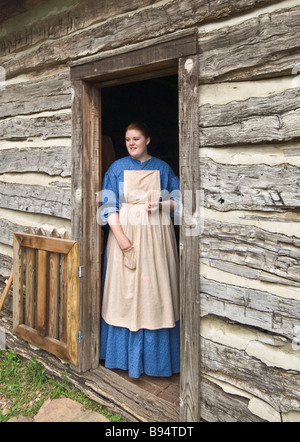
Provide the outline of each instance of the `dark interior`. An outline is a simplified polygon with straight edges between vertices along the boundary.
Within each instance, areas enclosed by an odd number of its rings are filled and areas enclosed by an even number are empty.
[[[151,142],[149,148],[149,153],[167,162],[178,176],[178,78],[176,74],[172,76],[164,77],[136,82],[112,87],[103,88],[101,92],[102,114],[102,135],[111,137],[115,153],[117,159],[128,155],[125,144],[125,129],[132,121],[142,121],[149,126],[151,134]]]
[[[179,140],[178,117],[178,75],[169,76],[104,88],[101,91],[101,114],[102,136],[110,137],[114,153],[114,158],[118,159],[128,155],[125,144],[125,129],[132,121],[142,121],[148,125],[151,133],[151,142],[149,148],[149,153],[165,161],[170,165],[177,176],[179,175]],[[157,396],[164,394],[157,388],[157,379],[147,377],[145,382],[145,376],[138,380],[133,380],[120,370],[115,370],[122,376],[149,391],[150,386]],[[171,388],[179,404],[179,374],[169,379],[169,384],[165,382],[164,392],[168,394]],[[103,252],[105,248],[108,232],[108,226],[104,226],[103,231]],[[178,242],[178,226],[174,226]],[[106,170],[104,169],[101,173],[103,177]]]
[[[108,146],[108,149],[113,148],[113,156],[109,155],[104,162],[105,166],[102,171],[103,177],[109,165],[114,159],[118,159],[128,155],[125,143],[125,131],[127,126],[134,121],[142,121],[148,125],[151,133],[151,142],[148,150],[151,156],[155,156],[167,162],[172,168],[175,174],[179,177],[179,139],[178,116],[178,75],[162,77],[142,81],[129,83],[116,86],[103,88],[101,91],[101,116],[102,136],[110,137],[112,144]],[[108,226],[103,228],[104,251],[108,234]],[[174,226],[178,245],[179,239],[179,230],[178,226]]]

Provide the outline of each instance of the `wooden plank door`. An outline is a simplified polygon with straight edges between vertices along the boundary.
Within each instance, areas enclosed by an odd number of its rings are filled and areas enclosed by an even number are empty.
[[[40,235],[14,233],[14,281],[13,304],[13,326],[14,334],[32,344],[53,354],[75,366],[79,364],[80,336],[79,323],[80,313],[80,281],[78,275],[78,270],[80,263],[80,243],[59,237],[54,231],[50,238]]]

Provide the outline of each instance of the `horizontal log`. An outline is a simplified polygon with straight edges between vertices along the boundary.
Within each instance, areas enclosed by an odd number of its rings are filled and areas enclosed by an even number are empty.
[[[66,219],[70,219],[71,213],[71,190],[68,188],[48,187],[36,185],[30,185],[6,183],[0,181],[0,204],[2,208],[17,210],[22,212],[37,213],[60,217]]]
[[[147,65],[147,78],[151,79],[153,76],[159,76],[159,72],[164,75],[176,73],[177,65],[177,59],[185,55],[190,56],[197,53],[197,37],[194,29],[185,32],[181,32],[157,39],[142,43],[133,50],[127,47],[125,50],[113,56],[101,58],[100,59],[96,56],[90,57],[85,63],[79,62],[72,63],[71,78],[73,83],[77,80],[93,78],[95,82],[98,78],[101,82],[100,86],[110,86],[120,84],[122,77],[126,77],[130,76],[130,81],[139,80],[141,74],[145,74],[145,65]],[[118,75],[119,79],[112,79],[112,74]],[[130,72],[133,68],[134,72]]]
[[[255,164],[259,165],[263,164],[271,166],[286,164],[300,167],[300,143],[297,141],[294,142],[250,145],[222,147],[221,149],[213,147],[211,148],[201,148],[200,153],[200,157],[204,159],[209,158],[219,164],[229,164],[237,167],[240,165]],[[274,214],[275,217],[279,215]]]
[[[29,47],[50,39],[59,39],[69,34],[77,32],[94,24],[96,16],[99,25],[117,15],[133,15],[133,11],[137,11],[151,6],[151,12],[154,18],[153,23],[154,25],[157,19],[166,8],[171,9],[173,1],[170,2],[162,7],[155,3],[160,3],[159,0],[135,0],[119,2],[114,0],[100,4],[98,0],[87,0],[69,10],[56,15],[52,14],[45,19],[39,19],[24,28],[23,22],[19,24],[16,20],[13,32],[7,34],[1,38],[0,49],[0,53],[3,55],[28,49]],[[206,0],[194,1],[193,10],[199,15],[198,20],[201,24],[209,21],[230,16],[236,13],[248,11],[257,7],[280,2],[278,0],[236,0],[234,3],[229,0],[223,0],[221,3],[217,0],[211,0],[208,6]],[[173,8],[179,12],[180,3],[176,3]]]
[[[45,173],[51,176],[71,177],[72,161],[72,154],[70,146],[60,146],[62,147],[34,148],[30,148],[10,149],[0,150],[0,174],[15,172],[21,173],[34,172],[40,172]]]
[[[200,286],[200,308],[202,312],[229,319],[237,323],[243,324],[254,327],[284,336],[292,341],[295,336],[295,325],[299,324],[300,312],[300,301],[281,298],[271,293],[257,290],[239,287],[210,280],[201,277]]]
[[[289,89],[283,92],[266,97],[255,97],[240,101],[232,101],[222,105],[214,105],[206,104],[200,107],[200,112],[202,117],[200,123],[200,128],[216,127],[220,126],[225,127],[254,117],[277,116],[290,112],[298,110],[300,106],[300,87]]]
[[[221,387],[210,381],[206,377],[202,376],[201,379],[201,419],[206,422],[218,422],[216,423],[225,422],[264,422],[264,420],[252,414],[248,407],[249,400],[247,400],[243,397],[226,393]]]
[[[282,115],[259,117],[253,117],[228,126],[217,127],[201,129],[200,142],[200,146],[205,147],[215,147],[256,144],[276,142],[286,142],[300,139],[300,129],[299,127],[300,109]]]
[[[10,245],[8,246],[13,246],[13,236],[14,232],[20,232],[24,233],[29,231],[28,230],[30,226],[20,226],[19,224],[15,223],[12,222],[2,218],[0,218],[0,240],[1,244]]]
[[[137,385],[124,380],[117,374],[99,365],[98,369],[90,370],[86,376],[86,385],[103,395],[104,393],[114,402],[136,418],[138,421],[147,422],[179,422],[179,407],[147,392],[140,389]]]
[[[235,386],[248,393],[254,395],[268,404],[280,413],[287,413],[291,411],[298,411],[300,406],[300,386],[299,373],[292,371],[283,371],[280,369],[268,366],[257,358],[249,356],[244,350],[222,345],[222,344],[203,338],[201,342],[202,356],[202,364],[201,369],[203,373]]]
[[[285,279],[281,277],[263,270],[254,268],[247,267],[243,265],[235,264],[230,262],[214,259],[209,262],[211,268],[220,270],[223,272],[229,273],[233,275],[240,276],[248,280],[250,279],[270,284],[274,284],[273,285],[273,290],[276,295],[277,291],[274,287],[279,288],[277,287],[288,286],[287,288],[300,287],[300,283],[289,279]],[[290,297],[297,299],[297,291],[296,294],[293,290],[293,295],[290,291]],[[280,297],[281,290],[279,290],[278,294]]]
[[[296,88],[265,98],[253,98],[243,101],[236,101],[223,105],[209,106],[211,105],[205,105],[200,108],[200,125],[201,135],[200,140],[201,146],[232,146],[236,145],[277,141],[282,142],[300,138],[300,130],[298,122],[300,114],[300,88]]]
[[[205,197],[204,196],[205,207],[223,212],[231,210],[242,210],[270,212],[279,212],[299,210],[300,204],[300,195],[299,191],[300,181],[300,167],[283,164],[278,166],[256,165],[227,165],[216,163],[206,158],[202,158],[200,166],[201,182]]]
[[[39,112],[65,109],[71,107],[71,94],[69,72],[64,72],[48,77],[44,77],[30,81],[29,81],[7,85],[0,93],[1,101],[0,118],[35,113]]]
[[[142,8],[157,2],[159,0],[138,0],[124,1],[121,3],[117,0],[112,0],[100,4],[98,0],[85,0],[64,8],[64,11],[59,11],[56,13],[51,5],[49,7],[50,15],[44,14],[42,18],[37,14],[29,16],[32,22],[25,27],[23,22],[16,19],[14,21],[13,31],[9,32],[1,38],[0,45],[0,53],[3,55],[24,50],[43,41],[51,39],[58,39],[75,32],[83,29],[95,23],[95,17],[101,23],[117,14],[121,14],[130,13],[138,8]],[[6,27],[4,22],[3,27]]]
[[[240,24],[201,34],[200,42],[200,77],[202,84],[206,82],[248,80],[284,75],[291,75],[293,69],[299,62],[300,28],[300,7],[296,6],[265,14],[250,19]]]
[[[143,9],[133,14],[114,17],[100,24],[65,37],[60,39],[58,45],[57,40],[47,40],[38,45],[31,52],[31,58],[25,54],[19,56],[17,60],[13,60],[11,56],[3,57],[3,66],[6,71],[7,78],[14,76],[21,72],[28,72],[34,69],[38,69],[66,63],[66,61],[72,60],[99,53],[162,36],[181,29],[185,29],[196,24],[201,15],[195,14],[195,6],[199,4],[199,0],[185,0],[180,2],[176,0],[175,2],[170,2],[162,6]],[[201,0],[202,8],[207,9]],[[110,32],[113,28],[114,32]]]
[[[262,5],[274,3],[274,0],[251,0],[247,2],[243,0],[232,1],[228,0],[221,2],[217,0],[212,0],[208,3],[204,0],[174,0],[148,8],[144,8],[132,14],[117,16],[100,23],[96,26],[76,32],[59,39],[49,39],[43,40],[31,49],[30,56],[25,51],[16,58],[12,58],[10,54],[3,58],[3,66],[6,71],[7,79],[25,72],[64,64],[70,60],[76,60],[83,57],[126,46],[162,36],[181,30],[189,29],[209,21],[224,17]],[[119,7],[115,10],[119,12]],[[295,22],[297,23],[297,16]]]
[[[58,113],[50,116],[26,117],[28,118],[15,117],[3,120],[0,121],[0,140],[25,140],[31,137],[41,137],[44,139],[71,137],[71,113]]]
[[[252,268],[257,269],[276,276],[299,283],[300,281],[300,239],[281,234],[271,233],[259,228],[252,226],[244,226],[235,224],[223,223],[210,220],[205,220],[205,227],[201,238],[200,257],[212,260],[217,260]]]

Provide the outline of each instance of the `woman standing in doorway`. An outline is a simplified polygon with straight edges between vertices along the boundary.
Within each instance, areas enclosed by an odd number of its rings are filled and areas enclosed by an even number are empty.
[[[179,181],[167,163],[149,155],[148,148],[150,137],[146,124],[138,122],[130,124],[126,131],[126,145],[129,156],[114,162],[104,177],[102,192],[103,197],[101,215],[102,222],[108,222],[110,229],[106,252],[102,298],[101,341],[100,359],[104,359],[106,368],[117,368],[129,371],[129,376],[137,378],[143,373],[152,376],[169,376],[180,371],[179,342],[180,338],[179,313],[178,255],[173,225],[170,216],[178,209]]]

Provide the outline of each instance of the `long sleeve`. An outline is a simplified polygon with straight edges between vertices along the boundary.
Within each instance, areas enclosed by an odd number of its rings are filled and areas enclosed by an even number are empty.
[[[179,223],[180,212],[181,204],[180,189],[180,185],[179,178],[176,176],[171,167],[166,164],[164,165],[164,169],[161,174],[162,180],[162,200],[172,199],[176,201],[177,205],[175,212],[170,215],[175,218],[175,224]]]
[[[114,173],[113,169],[111,167],[106,173],[104,177],[101,193],[101,201],[100,216],[100,220],[102,225],[107,225],[107,219],[110,214],[115,212],[119,212],[119,205],[120,207],[119,198],[119,186],[118,179]]]

